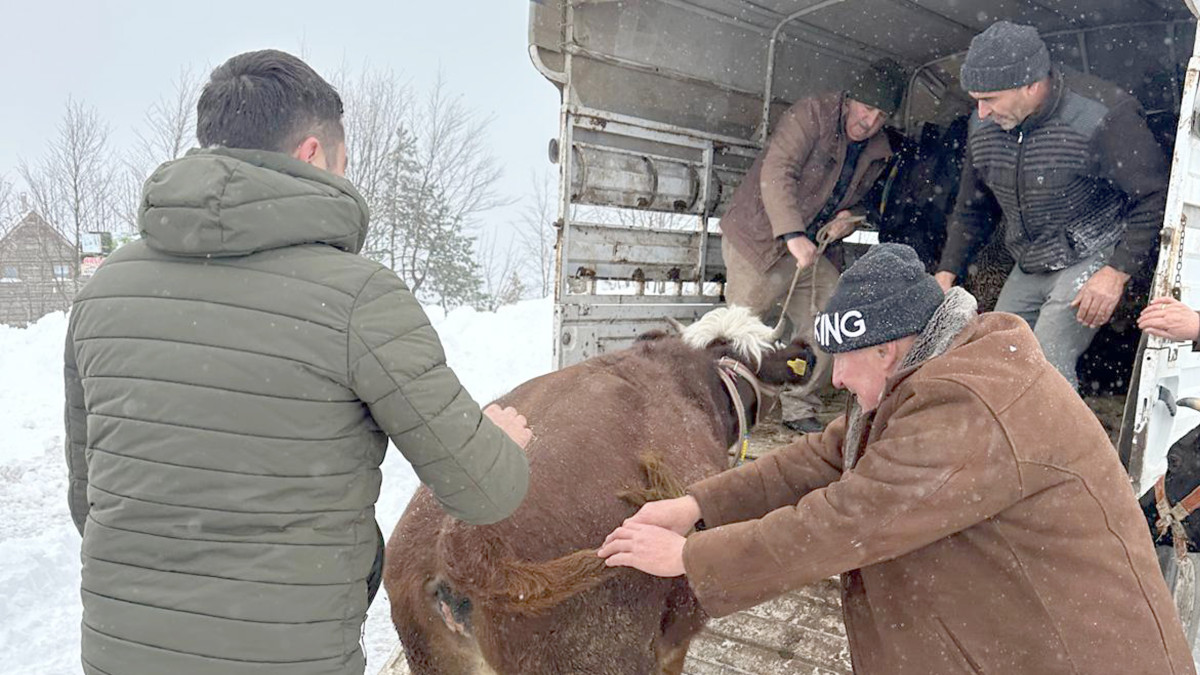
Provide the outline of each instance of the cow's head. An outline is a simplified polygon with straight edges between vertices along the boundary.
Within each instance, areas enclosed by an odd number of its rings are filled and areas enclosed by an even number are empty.
[[[682,337],[685,343],[694,348],[708,350],[717,357],[725,356],[741,362],[755,372],[762,382],[774,385],[799,385],[809,378],[815,365],[815,354],[805,341],[797,339],[785,345],[775,342],[773,331],[747,308],[735,305],[713,309],[682,331]]]
[[[1168,502],[1172,505],[1178,504],[1200,485],[1200,426],[1197,426],[1173,444],[1167,453],[1167,469],[1164,481],[1165,492]],[[1173,540],[1170,531],[1161,537],[1157,526],[1158,512],[1153,486],[1141,497],[1140,502],[1155,541],[1161,544],[1171,544]],[[1200,510],[1196,510],[1182,522],[1188,535],[1188,551],[1200,551]],[[1180,399],[1179,405],[1200,410],[1200,399]]]
[[[650,331],[639,336],[638,341],[658,358],[683,346],[682,352],[676,351],[679,367],[698,368],[687,379],[696,390],[690,396],[703,396],[702,390],[727,399],[732,407],[725,411],[736,413],[728,432],[736,438],[740,428],[744,432],[742,419],[752,424],[763,416],[778,400],[774,393],[775,387],[802,384],[811,377],[815,364],[815,354],[805,341],[799,339],[787,344],[778,344],[773,339],[773,331],[745,307],[728,306],[711,310],[690,326],[684,327],[674,321],[668,322],[680,332],[679,338],[663,330]],[[727,360],[736,361],[741,367],[731,369]],[[700,360],[695,358],[700,352],[706,357]]]

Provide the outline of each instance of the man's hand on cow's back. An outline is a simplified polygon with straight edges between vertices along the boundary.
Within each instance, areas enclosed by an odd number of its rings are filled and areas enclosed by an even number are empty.
[[[1098,328],[1108,322],[1120,299],[1130,276],[1110,266],[1104,266],[1089,278],[1072,301],[1071,306],[1077,308],[1077,321],[1091,328]]]
[[[511,407],[502,408],[498,405],[492,403],[482,411],[485,415],[523,449],[527,446],[532,437],[532,430],[528,427],[526,418]]]
[[[623,526],[635,523],[646,524],[664,528],[681,535],[687,534],[701,517],[701,511],[698,503],[695,498],[690,495],[677,498],[648,502],[641,507],[638,512],[624,521]],[[613,537],[611,533],[606,543]]]

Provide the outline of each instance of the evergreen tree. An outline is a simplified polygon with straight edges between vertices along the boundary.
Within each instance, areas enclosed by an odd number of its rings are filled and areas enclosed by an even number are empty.
[[[410,232],[411,252],[409,273],[414,292],[439,303],[446,310],[465,304],[476,305],[481,297],[482,280],[479,266],[474,257],[474,238],[466,232],[461,218],[454,216],[449,205],[441,194],[430,194],[421,200],[421,209]]]

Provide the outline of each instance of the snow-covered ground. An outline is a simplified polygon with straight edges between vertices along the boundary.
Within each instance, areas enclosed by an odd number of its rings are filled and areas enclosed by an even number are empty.
[[[62,347],[67,321],[62,314],[51,314],[26,330],[0,326],[0,597],[6,600],[0,624],[0,675],[66,675],[80,672],[79,649],[81,606],[79,595],[79,538],[68,513],[62,425]],[[434,308],[429,312],[444,344],[448,360],[472,395],[481,402],[492,400],[522,382],[550,370],[552,305],[548,299],[520,303],[489,314],[462,308],[444,316]],[[383,466],[384,483],[376,514],[385,534],[390,532],[418,484],[414,474],[398,452],[390,452]],[[369,673],[378,672],[396,642],[388,611],[387,595],[382,588],[369,613],[364,636]],[[1163,471],[1165,462],[1160,457],[1150,471]]]
[[[62,348],[67,322],[62,314],[51,314],[25,330],[0,325],[0,597],[5,599],[4,615],[0,620],[0,673],[16,675],[71,675],[80,672],[79,647],[81,614],[79,538],[68,512],[62,424]],[[550,300],[536,300],[502,308],[494,314],[460,309],[443,316],[434,308],[429,312],[444,344],[449,362],[472,395],[481,402],[496,398],[519,383],[550,370],[552,306]],[[398,452],[390,452],[383,466],[384,481],[376,515],[385,533],[390,533],[418,483],[413,473]],[[381,589],[370,610],[364,637],[370,674],[382,666],[397,639],[390,623],[386,593]]]

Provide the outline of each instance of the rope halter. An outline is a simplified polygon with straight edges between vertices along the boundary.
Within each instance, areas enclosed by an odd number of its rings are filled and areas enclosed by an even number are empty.
[[[730,357],[721,357],[717,363],[717,371],[730,397],[737,415],[738,429],[738,438],[729,449],[731,460],[731,468],[744,463],[748,449],[751,426],[748,420],[747,407],[737,389],[734,377],[739,377],[749,383],[755,395],[756,413],[754,422],[756,426],[760,420],[763,408],[762,404],[764,391],[769,393],[774,391],[762,383],[746,365]]]
[[[1154,486],[1156,505],[1159,516],[1156,525],[1160,537],[1170,531],[1174,541],[1174,546],[1177,557],[1181,558],[1186,557],[1188,536],[1182,522],[1200,506],[1200,487],[1199,485],[1180,501],[1173,505],[1170,504],[1165,492],[1165,475],[1159,477]]]

